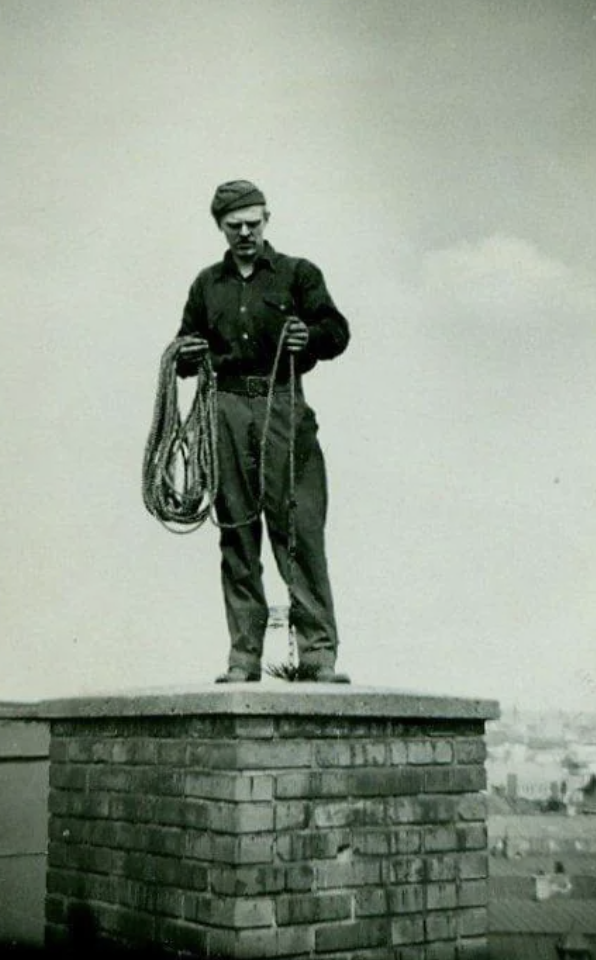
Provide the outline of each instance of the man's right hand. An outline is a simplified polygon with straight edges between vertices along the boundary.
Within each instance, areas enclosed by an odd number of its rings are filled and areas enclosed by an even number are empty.
[[[207,348],[207,344],[205,340],[198,338],[188,337],[184,343],[180,346],[179,357],[185,361],[197,361],[204,355]]]

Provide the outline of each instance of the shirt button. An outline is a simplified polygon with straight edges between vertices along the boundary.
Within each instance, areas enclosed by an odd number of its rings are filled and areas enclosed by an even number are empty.
[[[240,308],[240,312],[242,313],[246,313],[247,307],[245,306],[241,306]]]
[[[242,339],[247,340],[249,339],[249,334],[246,332],[245,331],[242,335]]]

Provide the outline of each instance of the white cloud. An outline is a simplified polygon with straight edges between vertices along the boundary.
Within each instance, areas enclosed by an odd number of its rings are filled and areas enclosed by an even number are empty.
[[[498,321],[506,325],[582,322],[593,316],[596,308],[596,277],[547,256],[534,244],[521,238],[496,234],[474,243],[465,242],[427,254],[420,279],[423,299],[436,316],[436,306],[441,306],[441,314],[480,324]]]

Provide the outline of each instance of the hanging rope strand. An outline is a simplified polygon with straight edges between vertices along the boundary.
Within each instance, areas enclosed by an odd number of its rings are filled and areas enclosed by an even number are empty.
[[[142,482],[143,498],[146,508],[171,533],[184,534],[195,532],[209,518],[213,524],[222,529],[236,529],[253,523],[259,516],[263,507],[266,490],[266,457],[275,387],[287,326],[287,321],[280,334],[269,380],[265,413],[260,443],[258,502],[255,513],[233,523],[223,523],[217,517],[215,505],[219,484],[217,413],[217,380],[210,363],[207,343],[191,336],[178,338],[166,348],[162,357],[152,422],[144,453]],[[290,403],[288,449],[289,458],[287,587],[289,603],[288,631],[289,663],[292,670],[296,668],[296,637],[291,617],[295,592],[296,536],[296,489],[295,460],[296,422],[296,376],[294,355],[289,353]],[[203,351],[199,354],[196,389],[187,417],[183,419],[180,413],[177,372],[178,361],[187,344]]]

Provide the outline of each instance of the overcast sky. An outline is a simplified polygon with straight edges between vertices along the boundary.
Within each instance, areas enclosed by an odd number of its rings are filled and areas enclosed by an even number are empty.
[[[216,184],[237,177],[254,179],[267,195],[272,213],[268,236],[278,249],[318,262],[354,334],[347,354],[310,374],[305,389],[320,422],[331,493],[327,548],[342,641],[340,664],[359,683],[500,699],[505,704],[592,709],[596,691],[596,0],[168,0],[0,0],[2,150],[0,287],[3,305],[0,350],[2,580],[0,698],[72,695],[96,689],[195,684],[210,680],[226,663],[228,644],[219,585],[218,533],[211,525],[188,537],[173,537],[144,511],[139,478],[162,351],[176,332],[188,287],[199,269],[222,255],[222,241],[207,212]],[[271,604],[286,602],[268,553],[265,563]],[[265,658],[283,660],[286,641],[277,630]]]

